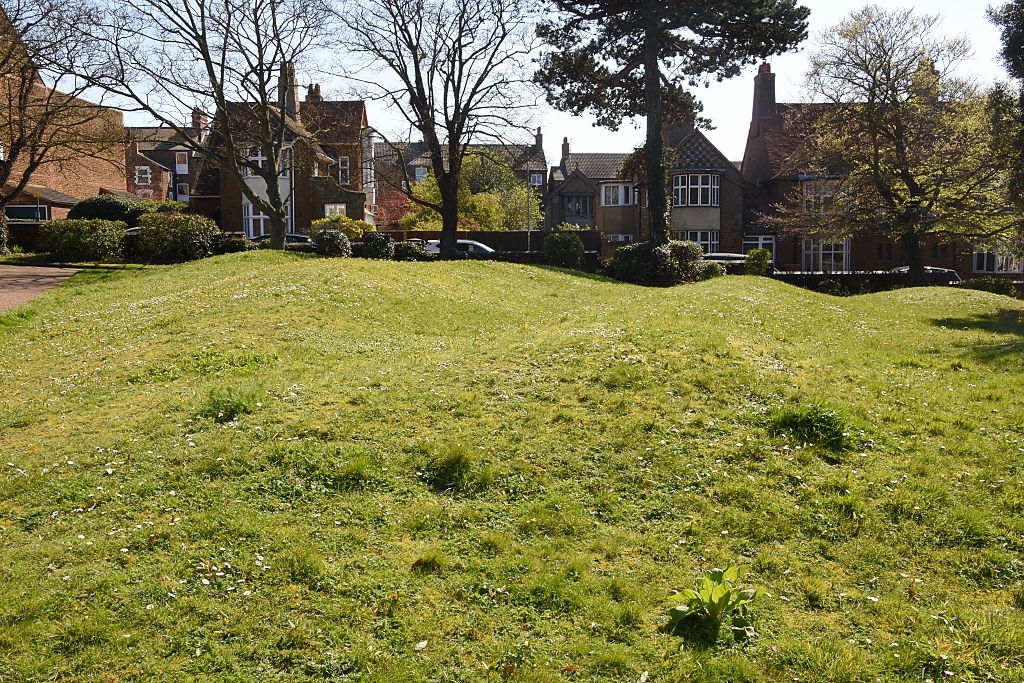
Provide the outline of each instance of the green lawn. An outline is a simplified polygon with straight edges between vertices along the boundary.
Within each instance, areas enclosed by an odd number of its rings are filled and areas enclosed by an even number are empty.
[[[1024,412],[1021,405],[1024,302],[973,291],[917,289],[837,299],[757,278],[731,277],[661,291],[532,267],[483,262],[391,263],[254,252],[178,266],[86,271],[26,307],[0,317],[0,681],[562,681],[722,681],[1024,681]],[[724,630],[716,644],[664,632],[668,609],[701,572],[731,561],[747,568],[745,584],[766,589],[751,611],[756,635],[738,643]],[[780,413],[816,403],[842,412],[847,450],[808,445],[769,428]]]

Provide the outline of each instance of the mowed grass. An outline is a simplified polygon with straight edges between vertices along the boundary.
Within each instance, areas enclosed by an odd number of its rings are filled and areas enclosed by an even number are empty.
[[[637,681],[645,671],[649,681],[1024,681],[1024,471],[1021,302],[975,291],[913,289],[840,300],[758,278],[730,277],[664,291],[538,268],[494,263],[396,263],[257,252],[175,266],[81,274],[28,306],[0,317],[0,681]],[[753,606],[754,637],[738,643],[726,634],[712,647],[662,632],[675,592],[691,586],[698,573],[733,561],[748,568],[745,583],[768,591]]]

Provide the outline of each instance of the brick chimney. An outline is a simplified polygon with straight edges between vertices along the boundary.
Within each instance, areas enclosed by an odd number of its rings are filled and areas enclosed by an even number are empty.
[[[756,119],[774,117],[777,111],[776,107],[775,84],[775,75],[771,70],[770,64],[766,62],[760,65],[755,80],[752,117]]]
[[[543,137],[542,130],[539,126],[536,131],[535,140],[535,148],[539,150],[543,150]]]
[[[208,119],[205,113],[197,107],[192,110],[191,119],[191,126],[193,131],[193,135],[197,140],[202,141],[206,134],[208,123]]]
[[[320,84],[310,84],[307,89],[307,93],[305,98],[305,102],[322,102],[321,88]]]
[[[288,61],[281,64],[278,86],[278,98],[279,104],[286,114],[297,121],[299,120],[299,102],[298,87],[296,79],[294,62]]]
[[[568,169],[568,165],[570,153],[570,147],[569,142],[567,137],[564,137],[562,145],[562,152],[561,165]]]

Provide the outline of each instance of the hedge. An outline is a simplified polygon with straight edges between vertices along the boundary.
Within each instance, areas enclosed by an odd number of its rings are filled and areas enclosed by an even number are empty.
[[[220,231],[215,222],[199,215],[153,213],[142,216],[139,220],[140,227],[136,252],[141,259],[156,263],[175,263],[203,258],[209,255],[219,238]]]
[[[42,224],[39,229],[38,251],[49,253],[51,259],[62,262],[75,261],[117,261],[122,258],[124,230],[128,226],[123,222],[92,219],[55,219]]]
[[[544,237],[544,250],[547,263],[553,266],[577,270],[582,267],[585,250],[583,243],[578,234],[571,232],[556,233]]]
[[[312,250],[319,255],[333,257],[350,257],[352,254],[351,242],[349,238],[342,230],[333,228],[323,228],[313,233],[310,242],[312,246]]]
[[[341,231],[352,242],[361,241],[366,233],[376,232],[375,226],[364,221],[352,219],[341,214],[313,221],[311,225],[311,234],[323,229],[332,229]]]
[[[650,242],[632,244],[616,249],[609,264],[610,273],[615,279],[647,286],[668,286],[699,280],[702,273],[701,258],[703,251],[699,244],[688,241],[672,241],[656,246]]]

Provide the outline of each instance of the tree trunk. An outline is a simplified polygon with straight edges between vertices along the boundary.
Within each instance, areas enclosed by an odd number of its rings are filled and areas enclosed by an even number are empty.
[[[659,24],[655,21],[647,26],[645,34],[645,93],[647,116],[647,137],[645,150],[647,173],[649,216],[649,238],[656,244],[667,242],[667,228],[666,211],[667,207],[666,178],[666,171],[664,163],[664,148],[660,69],[658,53]]]
[[[271,225],[270,248],[281,250],[285,249],[285,236],[287,233],[287,217],[272,211],[269,215]]]
[[[0,255],[5,255],[9,253],[9,249],[8,240],[9,234],[5,208],[4,206],[0,206]]]
[[[901,238],[902,243],[906,251],[909,268],[909,281],[911,286],[926,286],[928,282],[923,261],[923,248],[920,240],[920,236],[915,232],[907,232]]]
[[[441,202],[442,232],[440,242],[440,259],[445,260],[450,260],[456,257],[456,251],[458,224],[458,192],[459,178],[450,173],[444,178],[438,180],[438,186]]]

